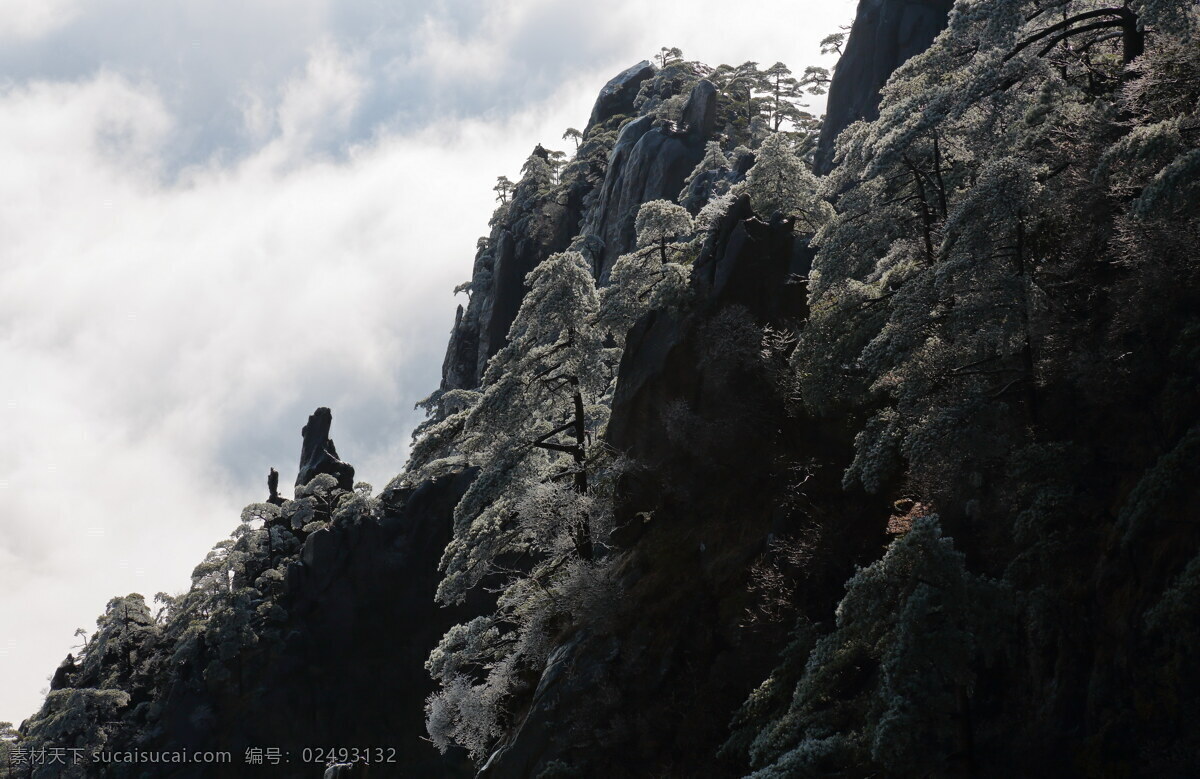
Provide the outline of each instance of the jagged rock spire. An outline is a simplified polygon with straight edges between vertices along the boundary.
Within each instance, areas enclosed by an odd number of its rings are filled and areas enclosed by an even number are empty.
[[[352,490],[354,481],[354,467],[340,460],[333,442],[329,437],[332,420],[331,410],[325,406],[315,410],[302,430],[303,439],[299,470],[296,482],[297,488],[305,485],[318,474],[325,473],[332,475],[338,480],[338,487],[347,490]]]
[[[56,670],[50,685],[50,690],[58,690],[72,686],[72,679],[77,670],[77,666],[73,654],[69,653]]]
[[[279,473],[272,466],[269,470],[268,481],[269,496],[266,502],[276,505],[281,505],[286,501],[278,493],[278,489]]]

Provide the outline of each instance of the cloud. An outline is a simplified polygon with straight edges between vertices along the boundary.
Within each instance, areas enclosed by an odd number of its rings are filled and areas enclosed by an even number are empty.
[[[232,165],[196,165],[177,181],[165,182],[153,170],[175,122],[154,87],[104,72],[81,82],[32,84],[0,90],[0,234],[0,395],[0,424],[6,443],[0,450],[0,510],[7,520],[0,565],[0,624],[18,641],[0,667],[7,717],[24,717],[36,707],[38,680],[68,649],[74,627],[89,626],[112,594],[180,589],[206,550],[232,530],[242,504],[264,498],[266,469],[277,466],[287,480],[298,458],[300,426],[318,404],[334,408],[334,440],[363,477],[382,485],[402,467],[415,402],[434,388],[454,308],[451,289],[469,274],[475,242],[493,208],[491,187],[499,160],[520,161],[532,139],[564,123],[555,108],[536,107],[502,123],[466,122],[358,143],[342,158],[304,155],[306,139],[341,128],[353,110],[354,68],[332,49],[317,49],[301,77],[279,93],[275,134],[254,153]],[[552,103],[576,113],[586,99],[568,93]]]
[[[68,23],[82,9],[79,0],[39,0],[32,2],[25,0],[0,0],[0,40],[7,38],[37,38]]]
[[[585,79],[599,83],[665,45],[679,45],[686,55],[712,64],[783,60],[798,70],[819,60],[817,42],[853,16],[854,0],[832,2],[767,0],[735,12],[713,1],[646,3],[624,0],[602,5],[549,0],[497,3],[469,0],[340,3],[327,0],[219,0],[181,5],[150,0],[99,0],[85,4],[18,2],[16,8],[74,9],[53,15],[55,24],[0,49],[0,72],[15,80],[79,80],[103,68],[153,86],[176,122],[160,163],[169,175],[215,158],[227,163],[252,155],[275,130],[281,118],[270,113],[298,80],[323,79],[331,90],[342,78],[353,94],[353,107],[337,130],[307,139],[312,149],[337,155],[384,132],[405,133],[430,125],[474,117],[504,118],[559,91],[561,83]]]
[[[245,86],[240,97],[241,117],[248,149],[259,155],[266,145],[281,159],[299,159],[334,148],[347,148],[354,139],[347,133],[361,106],[361,100],[371,84],[364,74],[364,57],[345,52],[329,39],[312,46],[302,71],[275,88],[261,92]]]

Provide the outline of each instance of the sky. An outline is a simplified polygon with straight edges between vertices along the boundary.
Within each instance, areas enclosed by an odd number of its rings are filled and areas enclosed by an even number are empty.
[[[275,466],[290,486],[299,457],[300,429],[314,408],[329,405],[339,454],[379,489],[403,467],[417,402],[436,387],[456,303],[452,289],[470,274],[476,239],[487,232],[496,175],[515,176],[536,142],[564,149],[563,129],[585,124],[596,94],[609,78],[667,45],[707,63],[834,64],[817,43],[853,18],[855,0],[773,0],[739,5],[703,0],[586,4],[568,0],[205,0],[0,0],[0,720],[18,723],[38,709],[54,668],[115,595],[182,591],[205,552],[235,529],[242,505],[266,499],[266,471]]]

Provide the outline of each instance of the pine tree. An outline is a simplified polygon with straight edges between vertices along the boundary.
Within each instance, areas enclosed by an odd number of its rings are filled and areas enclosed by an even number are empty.
[[[680,238],[689,235],[693,227],[692,220],[685,208],[665,200],[658,200],[645,203],[640,207],[635,223],[638,246],[654,247],[658,249],[661,262],[668,262],[668,246]]]
[[[569,478],[578,494],[587,494],[589,444],[608,415],[601,402],[613,377],[612,357],[592,323],[599,305],[595,285],[585,259],[575,251],[553,255],[528,274],[530,288],[509,332],[509,343],[491,359],[483,380],[480,397],[465,418],[459,448],[470,461],[480,463],[482,470],[456,510],[455,535],[442,560],[446,573],[438,595],[445,603],[458,600],[487,573],[488,565],[504,554],[552,542],[531,537],[510,512],[522,490],[549,478]],[[589,525],[581,519],[569,531],[575,551],[583,559],[592,557]]]
[[[773,132],[779,132],[785,122],[794,123],[800,122],[805,117],[800,102],[803,95],[804,85],[792,75],[791,71],[783,62],[778,62],[763,71],[761,75],[768,97],[767,109],[769,113],[769,122]],[[815,71],[811,67],[809,71]],[[806,72],[806,76],[812,75]]]
[[[668,201],[661,200],[647,202],[641,206],[635,223],[638,239],[636,250],[617,259],[611,271],[610,283],[600,295],[599,323],[619,344],[623,344],[628,330],[645,311],[681,305],[687,299],[689,270],[677,261],[680,248],[679,240],[692,237],[695,224],[685,209]]]
[[[765,140],[758,151],[755,163],[747,175],[747,191],[751,199],[751,205],[760,216],[767,218],[779,213],[796,218],[804,233],[814,233],[832,216],[833,210],[825,200],[820,197],[818,181],[803,161],[793,153],[790,139],[784,134],[775,134]]]
[[[769,101],[760,94],[768,89],[756,62],[750,61],[736,67],[725,65],[718,66],[709,77],[718,90],[718,121],[723,122],[734,143],[752,143],[758,123]]]
[[[527,197],[539,196],[549,191],[556,183],[556,166],[551,162],[553,153],[538,144],[522,166],[522,178],[514,188],[514,198],[523,194]]]
[[[839,163],[825,189],[838,195],[838,215],[815,237],[820,249],[810,277],[810,320],[796,354],[805,398],[814,409],[850,399],[882,406],[858,434],[856,459],[846,479],[876,490],[903,469],[919,494],[978,479],[991,463],[1036,434],[1046,353],[1044,280],[1051,275],[1074,275],[1061,265],[1078,233],[1062,229],[1063,212],[1053,204],[1080,201],[1073,188],[1054,193],[1067,179],[1059,177],[1081,150],[1059,155],[1063,138],[1080,138],[1107,123],[1101,103],[1077,100],[1080,86],[1096,78],[1096,69],[1065,62],[1060,70],[1040,60],[1029,42],[1049,40],[1056,26],[1018,1],[983,7],[965,6],[952,16],[950,28],[930,49],[899,68],[885,89],[878,121],[850,126],[839,139]]]
[[[660,68],[665,68],[672,62],[682,60],[683,55],[681,50],[676,47],[669,47],[663,46],[656,58],[658,59]]]
[[[511,695],[521,687],[519,668],[536,668],[547,656],[550,625],[569,619],[595,583],[597,546],[608,515],[590,493],[596,456],[592,446],[607,419],[606,401],[615,373],[615,350],[605,348],[594,322],[599,305],[595,284],[586,260],[577,251],[551,255],[526,277],[530,288],[509,332],[509,343],[489,361],[478,396],[463,413],[457,449],[481,470],[455,510],[454,535],[443,556],[444,577],[437,592],[442,603],[458,602],[487,575],[507,574],[496,612],[449,631],[426,665],[442,687],[427,704],[428,727],[436,745],[464,744],[478,760],[498,734]],[[522,569],[507,568],[515,558],[527,561]]]
[[[679,196],[679,201],[683,202],[694,180],[708,172],[727,172],[730,167],[730,161],[722,151],[720,143],[716,141],[707,141],[704,156],[684,181],[684,185]]]
[[[826,55],[835,53],[840,57],[843,53],[842,47],[845,42],[846,36],[846,32],[837,32],[829,35],[821,40],[820,45],[821,54]]]
[[[88,779],[95,775],[90,758],[93,752],[105,750],[125,750],[129,745],[122,740],[122,717],[130,703],[130,694],[120,689],[67,688],[51,691],[38,713],[23,724],[21,747],[32,752],[56,749],[77,750],[88,758],[75,764],[72,751],[65,751],[65,765],[44,760],[30,768],[30,779]]]
[[[814,645],[785,714],[762,730],[749,749],[756,779],[880,772],[898,776],[948,775],[973,763],[970,702],[975,666],[995,647],[989,641],[997,610],[1005,603],[1002,587],[965,571],[963,555],[942,535],[936,515],[917,518],[910,530],[892,543],[880,561],[858,571],[846,584],[846,593],[836,610],[836,628]]]
[[[570,127],[564,132],[562,137],[564,140],[569,139],[573,141],[575,145],[576,152],[578,152],[579,147],[583,137],[582,133],[577,128]]]
[[[505,176],[498,176],[496,185],[492,188],[497,194],[497,200],[503,205],[507,203],[515,187],[515,185]]]

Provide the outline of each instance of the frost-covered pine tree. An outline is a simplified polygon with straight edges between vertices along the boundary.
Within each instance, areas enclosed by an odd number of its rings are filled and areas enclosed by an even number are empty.
[[[529,290],[510,329],[508,343],[489,361],[477,401],[465,416],[458,448],[470,462],[479,464],[482,470],[455,511],[455,535],[443,557],[445,577],[439,589],[439,600],[456,602],[487,573],[491,563],[509,551],[522,552],[546,543],[546,539],[533,537],[512,515],[512,508],[521,493],[549,478],[568,479],[578,494],[588,493],[588,461],[592,441],[608,417],[603,401],[613,379],[613,353],[602,345],[602,335],[592,326],[598,307],[596,287],[586,260],[577,251],[554,254],[527,275]],[[592,543],[587,523],[579,521],[569,529],[577,555],[590,559]]]
[[[693,228],[692,218],[685,208],[666,200],[655,200],[642,204],[635,221],[638,248],[657,248],[661,262],[666,263],[670,259],[668,253],[669,247],[679,239],[689,235]]]
[[[819,184],[806,163],[795,154],[789,136],[777,132],[766,139],[757,151],[756,161],[747,174],[746,189],[755,212],[767,219],[778,213],[794,217],[803,232],[814,233],[833,215],[832,207],[819,195]]]
[[[766,94],[770,128],[774,132],[780,132],[785,122],[795,126],[811,116],[802,110],[804,106],[800,103],[805,92],[816,95],[823,94],[830,80],[830,74],[825,68],[810,66],[806,68],[802,78],[797,79],[783,62],[777,62],[760,73]]]
[[[748,61],[737,67],[726,65],[718,66],[709,77],[719,90],[718,111],[719,120],[725,123],[728,130],[738,142],[751,142],[757,123],[770,101],[761,95],[767,88],[757,62]]]
[[[635,223],[638,239],[635,251],[618,258],[610,273],[610,284],[601,292],[599,321],[618,343],[623,343],[629,329],[644,312],[676,305],[685,301],[688,288],[688,270],[686,266],[671,259],[678,256],[682,245],[679,240],[693,236],[694,222],[686,210],[668,200],[649,201],[641,206]]]
[[[597,290],[586,259],[576,251],[553,254],[526,277],[529,289],[509,333],[509,342],[490,360],[477,397],[462,413],[456,448],[481,470],[455,510],[454,535],[441,560],[445,574],[437,593],[442,603],[457,603],[486,576],[506,577],[496,612],[449,631],[426,664],[441,688],[427,703],[427,728],[438,747],[461,743],[479,760],[499,734],[513,693],[521,688],[522,671],[537,670],[546,659],[552,627],[571,620],[598,588],[597,547],[606,528],[607,513],[590,493],[597,440],[608,414],[607,399],[615,374],[616,350],[606,348],[594,322],[598,308]]]
[[[512,189],[514,199],[529,198],[546,193],[554,187],[557,181],[555,152],[551,152],[538,144],[522,166],[522,178]]]
[[[815,643],[785,714],[762,729],[749,749],[755,779],[776,779],[879,772],[894,776],[944,776],[971,764],[970,701],[976,663],[995,648],[988,640],[1004,602],[1000,585],[969,573],[950,539],[942,536],[936,515],[915,519],[911,530],[893,542],[881,560],[859,571],[846,583],[846,594],[837,608],[835,630]]]
[[[146,672],[149,661],[159,649],[160,627],[150,613],[141,595],[135,593],[110,600],[103,615],[98,618],[96,631],[83,647],[78,663],[69,674],[57,681],[40,710],[23,725],[22,748],[31,751],[58,749],[81,749],[88,753],[103,749],[128,748],[131,732],[123,719],[135,700],[148,698],[153,686],[152,674]],[[87,763],[71,764],[69,759],[66,765],[47,762],[32,766],[30,776],[40,779],[54,777],[85,777],[90,775]]]
[[[903,472],[918,493],[950,493],[953,485],[980,484],[993,463],[1038,434],[1046,375],[1074,363],[1065,313],[1095,293],[1086,280],[1113,241],[1103,238],[1112,222],[1095,217],[1112,206],[1095,189],[1097,180],[1112,182],[1118,200],[1133,169],[1116,161],[1138,147],[1166,152],[1168,138],[1146,128],[1127,132],[1112,110],[1118,88],[1134,74],[1123,66],[1144,43],[1137,13],[1167,19],[1169,3],[1103,8],[1080,2],[1056,3],[1054,15],[1029,1],[1009,0],[998,3],[966,2],[956,5],[946,32],[926,51],[899,68],[885,87],[878,121],[852,124],[838,139],[838,163],[825,189],[837,198],[837,214],[815,237],[819,250],[810,278],[810,317],[795,354],[805,401],[818,410],[851,400],[880,408],[859,432],[847,480],[875,491]],[[1154,191],[1143,176],[1129,192]],[[1087,163],[1108,145],[1097,170]]]
[[[49,754],[51,750],[64,750],[65,762],[45,760],[33,765],[27,764],[28,773],[14,773],[10,775],[43,779],[87,779],[94,775],[90,758],[92,752],[106,750],[127,750],[131,745],[122,742],[122,718],[130,703],[130,694],[121,689],[63,688],[50,692],[39,712],[24,723],[20,746],[29,753],[38,752]],[[68,750],[80,750],[88,759],[78,762],[72,760],[73,752]]]
[[[562,135],[563,140],[569,139],[574,142],[576,151],[577,153],[583,138],[583,134],[577,129],[573,127],[569,127]]]
[[[496,185],[493,187],[493,191],[496,192],[496,200],[503,205],[507,203],[515,187],[512,181],[506,176],[501,175],[497,179]]]
[[[696,178],[708,172],[721,172],[729,170],[730,164],[728,157],[724,154],[718,141],[707,141],[704,156],[684,181],[684,185],[680,194],[680,200],[682,201]]]

